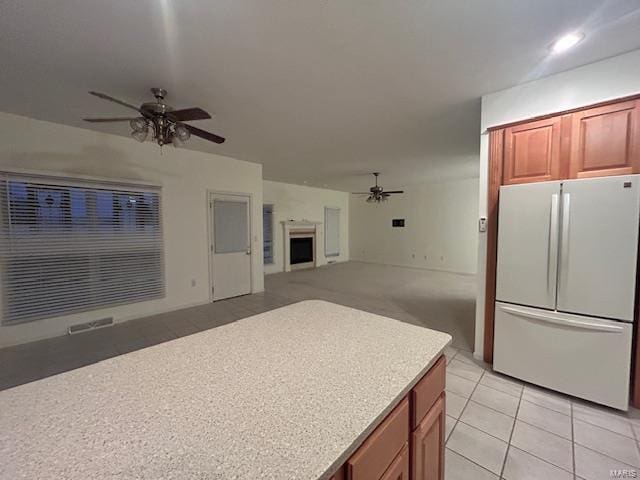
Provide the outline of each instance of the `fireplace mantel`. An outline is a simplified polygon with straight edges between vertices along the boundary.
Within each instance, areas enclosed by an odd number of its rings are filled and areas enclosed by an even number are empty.
[[[287,226],[291,228],[314,228],[318,225],[322,225],[322,222],[319,222],[304,220],[297,221],[293,220],[286,220],[288,221],[284,221],[280,222],[285,226],[285,229]]]
[[[317,241],[318,233],[323,222],[310,221],[305,219],[299,221],[293,220],[282,221],[284,233],[283,237],[284,251],[284,271],[288,272],[292,270],[291,259],[291,253],[290,249],[292,236],[294,237],[302,235],[307,235],[313,237],[313,261],[308,264],[304,264],[298,267],[294,266],[294,268],[304,268],[317,267],[318,263]]]

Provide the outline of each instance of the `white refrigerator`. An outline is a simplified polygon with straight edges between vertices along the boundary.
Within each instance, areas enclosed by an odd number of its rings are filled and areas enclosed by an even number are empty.
[[[494,369],[525,381],[622,410],[628,410],[640,211],[640,175],[547,182],[500,187],[499,200],[498,241],[494,353]]]

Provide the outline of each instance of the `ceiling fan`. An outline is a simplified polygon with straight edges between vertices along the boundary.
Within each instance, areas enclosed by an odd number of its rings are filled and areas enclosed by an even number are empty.
[[[163,101],[168,92],[161,88],[151,88],[151,92],[156,97],[156,102],[147,102],[138,107],[99,92],[91,91],[89,93],[99,98],[116,103],[136,111],[141,116],[108,118],[84,118],[83,120],[93,123],[118,122],[129,122],[132,130],[131,137],[143,143],[147,138],[151,127],[152,137],[161,147],[166,144],[171,143],[176,147],[181,147],[193,135],[218,144],[224,143],[225,138],[184,123],[187,121],[207,119],[211,118],[210,114],[198,107],[175,110]]]
[[[375,177],[375,186],[370,187],[368,192],[352,192],[353,194],[360,195],[368,195],[366,201],[370,203],[378,203],[386,201],[392,194],[401,194],[405,192],[401,190],[393,191],[384,191],[382,186],[378,186],[378,180],[379,172],[374,172],[373,174]]]

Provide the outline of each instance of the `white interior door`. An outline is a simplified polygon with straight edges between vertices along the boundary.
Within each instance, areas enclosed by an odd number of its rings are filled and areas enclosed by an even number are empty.
[[[557,266],[559,200],[560,182],[543,182],[500,187],[499,204],[497,274],[496,299],[500,301],[549,309],[553,309],[555,305]]]
[[[251,262],[250,201],[249,196],[212,194],[210,199],[211,229],[211,272],[213,295],[213,301],[247,294],[251,293]]]
[[[633,320],[634,301],[640,208],[640,175],[629,175],[567,181],[563,182],[562,193],[562,226],[557,310],[629,321]]]

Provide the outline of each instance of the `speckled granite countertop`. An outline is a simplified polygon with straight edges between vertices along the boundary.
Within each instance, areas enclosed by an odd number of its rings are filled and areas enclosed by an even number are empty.
[[[82,479],[325,479],[339,467],[437,359],[452,338],[448,335],[335,304],[315,300],[298,303],[213,329],[0,392],[0,479]]]

